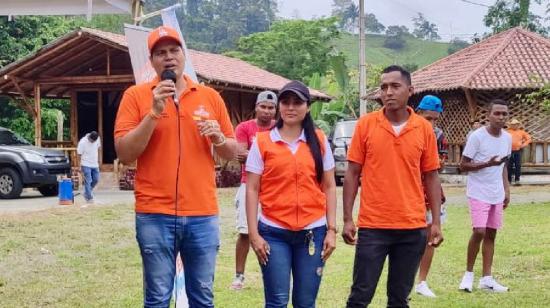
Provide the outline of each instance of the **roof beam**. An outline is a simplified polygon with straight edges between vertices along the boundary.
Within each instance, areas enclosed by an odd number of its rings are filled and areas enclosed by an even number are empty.
[[[40,79],[37,82],[41,84],[100,84],[123,83],[128,83],[134,82],[134,75],[114,75],[108,76],[100,75],[98,76],[73,76],[55,77]]]
[[[111,55],[110,50],[107,46],[106,51],[106,75],[111,75]]]
[[[88,68],[91,64],[103,58],[105,54],[99,53],[98,54],[90,58],[86,61],[81,63],[73,68],[65,72],[64,75],[72,75],[80,71],[84,68]]]
[[[19,92],[22,98],[22,100],[15,100],[17,104],[23,108],[31,117],[35,118],[36,116],[36,112],[32,106],[28,103],[30,100],[26,93],[23,90],[19,84],[19,83],[17,78],[13,76],[9,76],[9,77],[11,81]]]
[[[50,97],[53,95],[60,98],[62,97],[59,97],[59,89],[63,87],[62,85],[54,85],[47,89],[43,88],[42,91],[42,96],[45,97]],[[57,90],[57,93],[54,92]]]
[[[115,49],[117,49],[124,52],[128,52],[128,48],[117,44],[110,40],[88,33],[84,32],[88,37],[95,40],[105,44]]]
[[[69,54],[57,57],[54,61],[48,61],[43,64],[34,70],[38,72],[38,74],[43,75],[50,75],[52,71],[62,69],[63,64],[69,64],[76,59],[82,56],[82,52],[87,52],[99,45],[95,42],[90,43],[86,42],[72,49]],[[41,71],[42,68],[46,68],[46,70]]]
[[[58,45],[53,45],[48,48],[43,46],[44,50],[39,50],[37,53],[31,54],[30,58],[26,61],[22,59],[20,63],[16,62],[13,63],[18,63],[18,66],[14,67],[9,73],[11,75],[17,75],[18,72],[23,71],[30,71],[29,67],[33,67],[35,64],[35,62],[45,61],[50,59],[54,57],[57,52],[62,53],[67,50],[67,46],[74,42],[78,41],[80,38],[80,31],[78,34],[64,42]]]

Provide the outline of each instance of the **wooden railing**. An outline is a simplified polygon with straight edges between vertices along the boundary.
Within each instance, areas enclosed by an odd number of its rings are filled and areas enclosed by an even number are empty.
[[[72,142],[70,141],[66,141],[46,140],[42,140],[42,144],[41,142],[42,147],[47,148],[54,148],[58,150],[64,151],[65,154],[69,157],[71,164],[72,167],[79,167],[76,165],[78,161],[77,158],[76,148]]]
[[[532,143],[522,150],[522,165],[526,167],[545,167],[550,169],[550,142],[543,142],[537,141]],[[463,144],[449,144],[448,156],[447,165],[453,166],[457,166],[459,164],[462,153],[464,146]]]

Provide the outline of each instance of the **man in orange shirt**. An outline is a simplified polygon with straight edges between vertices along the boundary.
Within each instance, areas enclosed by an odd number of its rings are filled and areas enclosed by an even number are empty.
[[[522,149],[529,145],[531,142],[531,136],[526,132],[520,128],[521,123],[516,119],[512,119],[509,124],[510,124],[507,132],[511,134],[512,138],[512,152],[510,160],[508,166],[508,181],[512,184],[512,173],[514,176],[514,184],[519,185],[520,184],[521,168],[521,155]]]
[[[115,124],[115,146],[121,163],[131,163],[137,159],[137,170],[135,182],[136,212],[136,236],[142,256],[144,279],[144,307],[169,307],[176,269],[176,258],[178,251],[185,263],[185,284],[190,307],[213,307],[213,284],[217,251],[219,246],[219,224],[216,194],[214,161],[211,152],[213,147],[219,156],[225,159],[234,159],[236,148],[232,126],[223,100],[215,90],[192,81],[184,72],[185,56],[179,34],[175,29],[163,26],[152,31],[148,38],[151,63],[157,74],[157,78],[151,82],[130,87],[124,94],[118,112]]]
[[[344,221],[343,236],[345,243],[356,246],[352,289],[346,307],[364,307],[371,303],[386,257],[389,257],[388,285],[388,307],[408,307],[408,297],[413,286],[416,272],[426,244],[427,235],[429,245],[436,247],[443,241],[440,224],[440,210],[441,198],[438,171],[440,166],[435,135],[430,123],[414,113],[407,103],[413,92],[410,73],[398,66],[390,66],[383,70],[381,78],[381,97],[384,107],[380,110],[361,117],[357,124],[348,154],[349,165],[345,176],[343,189]],[[354,201],[357,193],[361,178],[361,195],[358,222],[359,231],[356,239],[357,230],[352,216]],[[429,235],[426,230],[426,210],[424,189],[431,208],[433,224]]]

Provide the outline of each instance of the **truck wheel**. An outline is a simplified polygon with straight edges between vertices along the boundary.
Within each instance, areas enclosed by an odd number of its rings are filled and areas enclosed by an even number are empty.
[[[9,199],[18,198],[21,193],[23,188],[21,178],[18,172],[11,168],[2,168],[0,171],[0,199]]]
[[[51,185],[38,186],[38,190],[42,195],[47,197],[56,196],[58,195],[58,185],[53,184]]]

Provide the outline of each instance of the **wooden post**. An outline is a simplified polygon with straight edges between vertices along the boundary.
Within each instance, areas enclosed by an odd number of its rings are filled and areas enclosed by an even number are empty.
[[[19,92],[23,100],[19,105],[24,108],[24,109],[31,117],[35,118],[36,116],[35,109],[33,108],[31,103],[23,89],[21,87],[17,78],[13,76],[9,76],[9,77],[16,88]]]
[[[98,133],[101,139],[101,142],[104,142],[103,133],[103,92],[104,91],[100,90],[96,93],[98,93]],[[101,146],[98,154],[99,166],[101,167],[103,160],[103,146]]]
[[[549,144],[548,142],[544,142],[543,145],[543,162],[544,164],[548,164],[549,162],[548,151],[549,153]]]
[[[461,154],[461,149],[459,144],[455,145],[455,162],[458,164],[460,164],[461,156],[462,152]]]
[[[468,107],[470,115],[470,122],[473,122],[476,118],[477,108],[477,104],[475,99],[470,90],[471,89],[465,88],[463,88],[468,105]]]
[[[57,120],[57,141],[62,142],[63,140],[63,132],[64,116],[62,111],[61,110],[57,110],[56,118]],[[62,143],[58,143],[58,147],[61,146],[62,148]]]
[[[107,48],[106,53],[106,75],[109,76],[110,76],[111,70],[110,65],[111,63],[110,50],[111,49]]]
[[[75,91],[71,89],[70,98],[70,131],[71,139],[73,146],[73,147],[77,145],[78,141],[78,126],[77,119],[78,121],[77,112],[77,95]]]
[[[42,139],[41,138],[41,106],[40,89],[40,85],[38,82],[34,83],[34,107],[36,116],[35,119],[35,145],[40,147]]]
[[[366,45],[365,28],[366,24],[365,15],[365,5],[364,0],[359,0],[359,47],[360,51],[359,58],[359,86],[360,94],[359,92],[360,106],[360,114],[361,116],[367,113],[367,102],[366,97],[367,93],[366,78]]]

